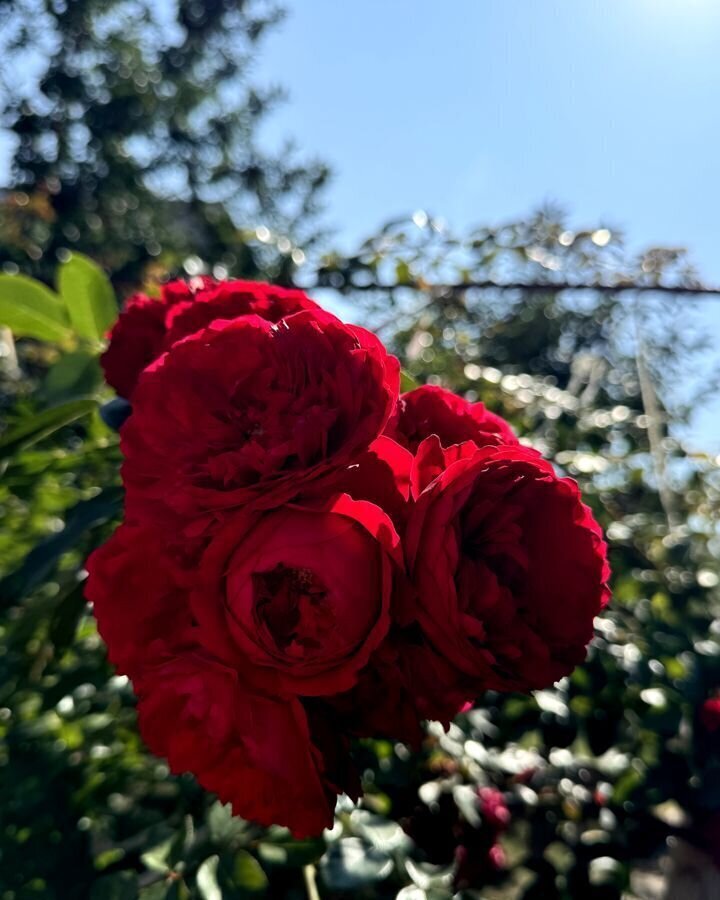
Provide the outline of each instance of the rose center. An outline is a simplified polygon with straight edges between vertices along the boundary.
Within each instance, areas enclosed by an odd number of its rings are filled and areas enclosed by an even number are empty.
[[[331,606],[327,600],[327,589],[314,572],[305,568],[291,568],[279,563],[275,569],[252,575],[255,603],[255,614],[261,627],[268,633],[277,648],[287,654],[300,657],[310,655],[327,645],[327,635],[335,629],[335,618]]]

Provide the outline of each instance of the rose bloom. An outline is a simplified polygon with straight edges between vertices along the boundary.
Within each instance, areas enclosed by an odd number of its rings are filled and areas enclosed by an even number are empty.
[[[397,400],[399,364],[373,335],[321,311],[303,311],[273,324],[253,315],[229,321],[221,320],[179,342],[146,369],[133,395],[133,412],[121,431],[127,514],[143,520],[172,517],[185,529],[192,518],[249,502],[268,507],[284,502],[323,477],[332,476],[369,448],[381,433]]]
[[[437,692],[461,689],[470,700],[486,689],[525,691],[545,687],[567,674],[583,660],[593,632],[593,618],[608,602],[606,546],[590,510],[582,504],[576,482],[556,476],[551,465],[532,450],[519,446],[478,447],[471,442],[443,449],[437,437],[430,437],[419,446],[412,477],[412,489],[415,502],[406,530],[406,552],[410,578],[416,592],[416,619],[425,640],[454,676],[437,684]],[[418,662],[415,669],[420,677],[424,668]]]
[[[299,311],[318,308],[317,304],[299,290],[279,287],[265,283],[237,280],[220,282],[205,277],[182,281],[173,281],[163,285],[157,299],[139,293],[130,297],[109,335],[109,346],[100,359],[108,382],[123,398],[130,399],[142,371],[177,341],[205,327],[218,318],[230,319],[245,315],[257,315],[272,322]]]
[[[387,435],[414,452],[424,439],[434,434],[439,438],[442,445],[446,446],[472,440],[480,446],[499,443],[518,444],[517,438],[508,423],[501,417],[488,410],[482,402],[471,403],[440,386],[424,385],[403,394],[386,429]]]
[[[297,838],[316,836],[332,824],[337,794],[345,793],[357,799],[360,781],[349,762],[346,740],[327,723],[315,718],[298,697],[274,697],[249,689],[235,671],[202,654],[181,656],[167,657],[144,669],[133,683],[138,696],[138,715],[141,734],[153,754],[166,758],[172,773],[192,772],[205,789],[214,792],[223,803],[230,803],[235,814],[263,825],[279,824],[288,827]]]
[[[203,786],[231,804],[237,814],[263,824],[286,824],[298,837],[316,833],[331,825],[337,793],[358,794],[358,780],[350,761],[347,734],[338,727],[338,717],[324,699],[353,690],[390,629],[393,585],[402,568],[399,538],[389,518],[376,505],[343,494],[315,506],[288,505],[274,511],[230,515],[197,564],[164,543],[159,529],[125,524],[88,560],[88,594],[112,662],[132,679],[139,701],[139,727],[150,749],[167,758],[173,773],[192,771]]]
[[[238,513],[213,538],[198,567],[197,582],[191,593],[191,609],[200,629],[200,638],[209,653],[246,673],[246,678],[271,693],[311,696],[334,695],[350,689],[388,631],[393,581],[402,568],[401,542],[388,516],[373,504],[343,494],[317,506],[292,504],[260,514]]]

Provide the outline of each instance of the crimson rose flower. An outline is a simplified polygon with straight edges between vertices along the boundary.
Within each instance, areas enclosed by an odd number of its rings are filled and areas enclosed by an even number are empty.
[[[209,327],[178,342],[144,372],[133,396],[133,413],[122,428],[123,476],[127,487],[127,513],[142,519],[155,519],[170,511],[184,527],[190,518],[253,500],[255,505],[269,507],[289,499],[322,476],[330,476],[366,450],[383,429],[398,397],[399,364],[373,335],[321,311],[303,311],[273,324],[253,315],[229,321],[217,320]]]
[[[89,575],[86,587],[86,597],[93,604],[99,632],[106,642],[110,661],[123,673],[133,678],[146,661],[194,645],[196,629],[191,616],[185,588],[188,568],[185,560],[171,552],[158,529],[123,523],[116,530],[110,539],[90,556],[86,564]]]
[[[352,689],[389,630],[393,584],[402,567],[398,536],[389,518],[376,505],[341,495],[316,506],[291,505],[261,513],[242,512],[230,517],[211,541],[199,565],[191,564],[160,538],[157,529],[125,524],[89,560],[88,594],[112,662],[132,678],[139,700],[140,729],[151,750],[167,758],[173,772],[191,771],[238,814],[263,824],[284,823],[298,836],[314,834],[331,825],[336,793],[357,794],[358,783],[333,709],[310,698],[333,696]]]
[[[192,772],[204,788],[215,793],[222,802],[230,803],[235,814],[264,825],[279,824],[287,826],[297,838],[315,836],[332,825],[337,793],[358,797],[359,778],[340,756],[338,767],[337,744],[343,740],[324,723],[317,729],[302,702],[296,697],[274,697],[249,689],[235,671],[201,654],[180,656],[168,657],[147,668],[134,682],[137,694],[140,731],[151,751],[167,760],[172,773]]]
[[[442,445],[446,446],[472,440],[480,446],[499,443],[514,444],[519,443],[509,424],[499,416],[491,412],[481,402],[471,403],[440,386],[424,385],[402,395],[395,412],[386,429],[388,435],[414,452],[424,439],[434,434],[438,436]]]
[[[130,398],[140,373],[161,353],[162,343],[166,332],[165,319],[167,309],[161,301],[139,294],[130,298],[118,318],[109,335],[110,344],[100,358],[106,380],[122,398]]]
[[[417,592],[417,619],[426,639],[454,670],[469,699],[486,689],[527,690],[545,687],[567,674],[582,661],[593,632],[593,618],[608,601],[606,548],[599,528],[589,509],[582,504],[576,482],[556,477],[552,466],[534,451],[520,446],[478,447],[472,442],[444,449],[436,436],[422,443],[416,457],[412,488],[416,501],[406,531],[406,555],[411,579]]]
[[[129,299],[109,335],[109,345],[101,359],[107,382],[124,398],[130,399],[141,372],[163,352],[178,340],[203,328],[217,318],[230,319],[246,315],[257,315],[274,323],[293,313],[308,309],[318,309],[317,305],[300,290],[283,288],[265,283],[238,280],[217,282],[209,278],[194,278],[190,282],[174,281],[162,286],[160,297],[156,299],[138,293]]]
[[[214,536],[199,566],[197,584],[191,593],[191,606],[204,648],[215,657],[244,672],[244,677],[268,692],[312,696],[334,695],[350,689],[389,629],[392,586],[403,565],[399,538],[388,516],[374,504],[341,495],[317,507],[290,505],[258,515],[241,513],[235,516]]]

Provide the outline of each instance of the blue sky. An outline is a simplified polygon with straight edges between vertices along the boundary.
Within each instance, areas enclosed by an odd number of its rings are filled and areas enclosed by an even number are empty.
[[[257,68],[258,79],[287,86],[291,98],[268,125],[268,137],[294,136],[301,149],[329,160],[336,174],[328,194],[328,219],[346,245],[374,231],[386,218],[422,207],[444,217],[456,228],[523,214],[545,200],[559,201],[579,225],[601,223],[622,228],[634,248],[656,243],[688,247],[705,279],[720,284],[720,51],[720,4],[715,0],[461,0],[439,3],[428,0],[367,0],[359,5],[327,0],[288,0],[291,15],[267,41]],[[692,429],[692,442],[720,450],[720,400],[699,411]],[[703,327],[720,336],[720,301],[706,301],[700,316]]]

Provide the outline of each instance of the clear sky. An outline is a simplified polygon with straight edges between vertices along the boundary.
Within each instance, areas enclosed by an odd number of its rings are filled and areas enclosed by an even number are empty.
[[[291,101],[277,112],[268,128],[268,137],[293,136],[302,150],[328,159],[336,174],[328,193],[328,218],[345,245],[368,234],[393,215],[426,208],[458,227],[524,214],[544,200],[560,201],[578,225],[600,223],[623,228],[634,248],[656,243],[689,247],[704,278],[720,285],[720,0],[430,0],[365,0],[361,4],[336,0],[287,0],[290,17],[266,42],[257,71],[259,79],[287,86]],[[720,399],[698,413],[692,429],[692,442],[720,450]],[[720,300],[708,300],[701,313],[703,326],[720,337]]]

